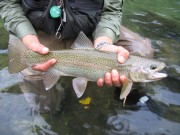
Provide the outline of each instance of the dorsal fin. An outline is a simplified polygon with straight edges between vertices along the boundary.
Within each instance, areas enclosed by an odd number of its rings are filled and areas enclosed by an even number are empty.
[[[73,44],[71,48],[73,49],[88,48],[93,48],[93,44],[89,38],[81,31],[76,39]]]

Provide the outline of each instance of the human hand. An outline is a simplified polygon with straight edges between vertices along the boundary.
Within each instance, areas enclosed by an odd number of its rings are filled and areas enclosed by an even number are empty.
[[[119,75],[119,74],[117,70],[114,69],[110,72],[108,72],[106,73],[104,78],[98,79],[97,84],[99,86],[103,86],[105,84],[109,86],[114,86],[118,87],[122,85],[121,84],[125,81],[127,81],[127,78],[126,77],[122,75],[123,76]],[[119,63],[124,63],[128,57],[129,56],[129,52],[127,50],[120,46],[110,45],[108,45],[103,47],[99,50],[106,51],[117,53],[117,58]]]
[[[43,45],[41,44],[40,43],[37,36],[35,35],[27,35],[23,37],[22,41],[25,46],[29,49],[40,54],[47,54],[49,53],[49,49]],[[51,59],[46,62],[41,64],[38,64],[32,67],[33,70],[42,71],[46,71],[52,67],[54,67],[52,66],[56,63],[56,59]]]

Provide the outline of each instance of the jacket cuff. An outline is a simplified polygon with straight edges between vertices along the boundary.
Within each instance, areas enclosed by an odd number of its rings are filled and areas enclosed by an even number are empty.
[[[28,35],[37,35],[37,34],[34,29],[31,23],[27,21],[24,21],[20,23],[16,26],[15,33],[15,35],[21,39],[25,36]]]
[[[111,30],[112,29],[106,28],[96,28],[96,29],[93,34],[94,40],[98,38],[98,37],[105,36],[110,37],[112,39],[113,43],[117,42],[119,38],[119,35],[118,35]]]

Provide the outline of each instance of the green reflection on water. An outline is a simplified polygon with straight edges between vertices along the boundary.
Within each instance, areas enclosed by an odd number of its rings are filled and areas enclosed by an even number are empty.
[[[8,64],[7,61],[8,63],[8,58],[6,54],[0,54],[0,70],[8,66]]]
[[[0,49],[7,49],[8,39],[8,32],[6,31],[5,30],[3,26],[3,23],[0,17]]]
[[[3,26],[3,23],[0,17],[0,52],[1,50],[2,49],[7,49],[8,41],[8,32],[6,31],[5,30]],[[7,54],[2,54],[0,53],[0,70],[4,68],[5,67],[7,67],[8,63],[7,65],[8,59],[7,61],[8,57],[7,59]]]
[[[175,0],[171,1],[167,0],[155,0],[151,1],[145,0],[143,2],[140,0],[133,0],[135,1],[130,0],[126,0],[124,10],[123,8],[124,14],[123,19],[123,23],[131,29],[138,32],[139,33],[144,36],[146,36],[152,39],[152,38],[157,39],[161,37],[164,38],[170,38],[177,37],[173,39],[177,40],[177,38],[180,42],[180,31],[179,33],[180,25],[180,14],[179,16],[180,10],[180,4],[179,0]]]

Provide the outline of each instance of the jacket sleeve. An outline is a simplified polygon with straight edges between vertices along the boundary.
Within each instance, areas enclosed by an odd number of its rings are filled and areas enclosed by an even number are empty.
[[[101,36],[106,36],[110,37],[113,41],[114,42],[116,42],[119,38],[120,33],[120,29],[122,14],[122,10],[123,0],[104,0],[104,6],[103,10],[101,14],[100,20],[93,34],[94,39],[95,39]]]
[[[0,3],[0,15],[3,21],[4,21],[4,25],[5,29],[11,33],[15,34],[17,36],[22,39],[25,35],[31,34],[35,34],[36,36],[36,33],[32,25],[29,20],[25,17],[21,4],[21,0],[1,0]]]

